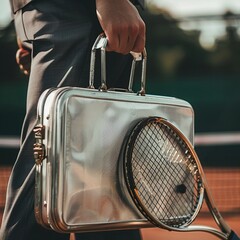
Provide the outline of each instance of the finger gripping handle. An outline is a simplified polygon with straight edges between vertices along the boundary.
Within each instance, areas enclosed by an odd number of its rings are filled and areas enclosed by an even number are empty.
[[[101,85],[99,89],[102,91],[107,91],[106,72],[106,53],[107,39],[104,34],[100,34],[93,45],[91,53],[90,68],[89,84],[89,88],[95,88],[94,85],[95,61],[96,63],[96,51],[100,49],[101,51]],[[144,49],[142,53],[130,52],[133,58],[130,75],[128,89],[129,92],[132,92],[132,88],[134,79],[135,71],[137,62],[140,61],[142,62],[141,85],[141,90],[137,93],[140,95],[145,95],[146,77],[146,70],[147,56],[146,49]]]

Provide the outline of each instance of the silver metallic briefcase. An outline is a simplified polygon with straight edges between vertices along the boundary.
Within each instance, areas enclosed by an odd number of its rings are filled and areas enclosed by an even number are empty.
[[[119,158],[124,139],[127,133],[139,119],[151,116],[163,117],[179,128],[189,140],[193,143],[194,125],[194,116],[192,107],[188,102],[175,98],[145,94],[146,56],[146,52],[139,54],[133,53],[133,62],[129,84],[129,91],[125,92],[106,90],[105,63],[105,53],[106,39],[100,36],[93,45],[90,72],[90,89],[68,87],[49,89],[44,92],[39,100],[38,109],[38,115],[39,121],[34,130],[35,134],[34,154],[36,163],[35,214],[38,223],[59,232],[77,232],[140,228],[152,226],[148,221],[138,210],[125,188],[125,183],[119,168]],[[94,78],[95,54],[97,49],[101,49],[102,75],[101,90],[93,89]],[[136,61],[141,61],[142,65],[141,89],[137,94],[131,91]]]

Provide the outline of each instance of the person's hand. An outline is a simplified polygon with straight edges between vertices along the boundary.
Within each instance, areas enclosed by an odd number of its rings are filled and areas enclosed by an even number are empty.
[[[16,53],[16,61],[19,66],[19,67],[21,70],[25,75],[29,75],[30,71],[31,61],[31,53],[30,49],[23,47],[23,46],[20,40],[18,38],[18,46],[19,48]]]
[[[126,54],[131,51],[136,52],[142,52],[145,46],[145,25],[137,10],[133,4],[128,0],[96,0],[96,10],[98,19],[103,30],[108,40],[107,51],[114,51],[119,53]]]

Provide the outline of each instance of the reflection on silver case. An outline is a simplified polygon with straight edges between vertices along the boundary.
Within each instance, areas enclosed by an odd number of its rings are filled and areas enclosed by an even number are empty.
[[[48,228],[50,227],[56,231],[63,232],[99,231],[104,230],[140,228],[152,226],[148,221],[139,211],[131,199],[128,192],[118,165],[121,150],[126,134],[140,119],[152,116],[158,116],[166,119],[180,129],[187,138],[193,143],[194,127],[194,116],[192,107],[188,102],[175,98],[151,95],[145,95],[145,85],[146,53],[138,54],[133,53],[133,63],[128,92],[106,91],[105,64],[105,39],[99,37],[93,47],[90,74],[90,87],[93,88],[93,79],[95,55],[96,49],[101,49],[102,55],[102,83],[101,90],[67,87],[46,90],[39,99],[38,110],[39,124],[34,128],[35,136],[34,153],[36,165],[35,215],[38,223]],[[141,89],[139,93],[132,93],[131,89],[136,61],[142,61],[142,70]]]

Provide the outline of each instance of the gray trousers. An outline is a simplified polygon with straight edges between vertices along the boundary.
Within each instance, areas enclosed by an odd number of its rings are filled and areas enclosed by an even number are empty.
[[[23,124],[21,140],[21,147],[10,177],[7,192],[7,196],[4,214],[2,222],[0,240],[56,240],[69,239],[69,234],[60,234],[44,228],[37,224],[34,215],[34,197],[35,171],[33,155],[33,134],[32,130],[36,123],[37,102],[42,92],[46,89],[51,87],[74,86],[88,87],[90,51],[93,43],[100,32],[102,31],[96,18],[94,1],[90,0],[43,0],[41,1],[33,1],[15,14],[16,33],[26,47],[30,47],[32,55],[31,70],[29,81],[27,99],[26,116]],[[110,52],[107,56],[107,79],[109,87],[121,87],[126,88],[129,77],[131,59],[129,56],[125,56]],[[120,231],[76,234],[76,239],[87,240],[99,240],[103,239],[108,240],[137,240],[141,239],[138,229],[129,231]],[[99,79],[98,69],[96,79]],[[96,87],[100,84],[97,80]]]

